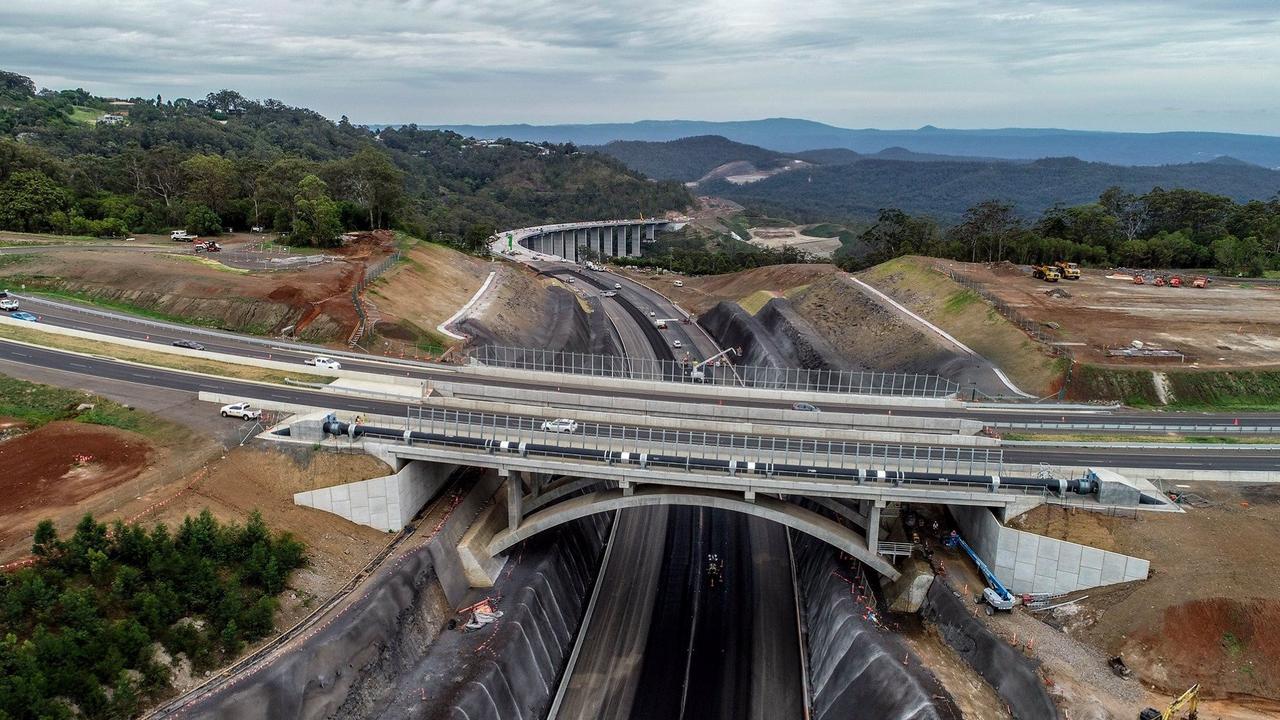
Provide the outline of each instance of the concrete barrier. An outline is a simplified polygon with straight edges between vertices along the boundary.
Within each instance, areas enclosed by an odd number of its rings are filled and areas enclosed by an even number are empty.
[[[518,400],[533,404],[566,408],[578,407],[669,416],[686,416],[733,421],[777,421],[801,424],[811,427],[826,426],[846,428],[859,426],[880,429],[887,427],[907,431],[928,433],[977,435],[985,426],[981,421],[958,418],[943,418],[885,414],[832,411],[809,412],[782,408],[761,408],[733,405],[670,401],[643,398],[576,394],[571,392],[505,387],[482,384],[463,384],[438,380],[432,387],[458,397],[499,398],[505,401]]]

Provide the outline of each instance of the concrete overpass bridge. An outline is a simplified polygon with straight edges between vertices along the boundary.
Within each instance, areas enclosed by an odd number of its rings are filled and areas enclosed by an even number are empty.
[[[491,242],[491,250],[496,253],[516,256],[547,255],[573,262],[583,262],[591,254],[601,257],[640,257],[643,244],[655,242],[657,232],[678,229],[684,222],[653,218],[628,220],[596,221],[554,224],[517,229],[500,232]]]
[[[896,453],[858,445],[810,443],[811,450],[774,452],[766,439],[718,438],[715,444],[654,445],[644,437],[590,437],[511,432],[496,426],[448,424],[417,430],[386,417],[376,424],[340,422],[332,415],[311,415],[274,432],[296,442],[342,444],[382,457],[396,471],[387,477],[296,494],[296,503],[332,512],[379,529],[396,530],[406,524],[458,467],[483,467],[501,478],[504,496],[468,531],[464,561],[474,582],[482,585],[502,567],[502,554],[529,537],[584,516],[633,507],[682,505],[723,509],[761,517],[815,537],[842,550],[888,578],[899,577],[891,558],[911,551],[884,541],[880,515],[889,507],[919,503],[989,509],[1001,518],[1047,501],[1107,508],[1159,504],[1163,498],[1105,470],[1074,479],[999,475],[999,465],[975,464],[975,457],[986,449],[898,447]]]

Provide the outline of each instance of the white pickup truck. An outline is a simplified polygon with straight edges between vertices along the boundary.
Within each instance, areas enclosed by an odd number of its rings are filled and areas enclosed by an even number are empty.
[[[171,241],[182,242],[193,242],[197,240],[198,236],[188,234],[186,230],[173,230],[170,235]]]
[[[304,364],[310,365],[320,369],[341,370],[341,365],[339,361],[323,356],[318,356],[304,360]]]
[[[223,406],[220,411],[221,417],[235,417],[244,420],[258,420],[261,416],[261,410],[252,408],[248,402],[240,402]]]

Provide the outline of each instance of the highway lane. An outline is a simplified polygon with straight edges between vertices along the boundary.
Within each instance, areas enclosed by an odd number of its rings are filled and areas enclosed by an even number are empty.
[[[124,338],[151,341],[165,346],[178,339],[191,339],[202,343],[210,350],[248,357],[299,362],[316,354],[328,354],[338,358],[346,369],[372,373],[448,382],[468,382],[449,370],[423,363],[371,356],[364,360],[350,353],[273,338],[256,337],[160,322],[113,312],[88,314],[60,307],[66,303],[53,304],[23,294],[23,303],[39,315],[42,322]],[[1100,410],[1089,414],[1037,409],[1031,404],[1026,409],[936,408],[895,408],[843,400],[834,394],[830,400],[819,403],[820,408],[833,411],[907,415],[922,417],[964,417],[990,423],[1067,422],[1086,424],[1141,424],[1148,423],[1185,426],[1211,424],[1254,426],[1280,426],[1280,417],[1273,413],[1230,413],[1119,411]],[[672,393],[632,391],[616,387],[609,388],[577,388],[570,391],[580,395],[688,401],[687,397]],[[742,407],[787,408],[790,402],[742,398],[724,395],[715,402]],[[532,389],[545,389],[545,383],[495,378],[471,381],[493,385]]]
[[[585,627],[579,654],[569,675],[564,681],[564,693],[557,713],[548,720],[576,720],[583,717],[601,720],[626,720],[632,716],[639,676],[656,600],[658,577],[663,562],[668,519],[672,508],[650,507],[619,511],[608,564],[597,579],[599,589],[590,625]]]
[[[402,417],[407,409],[405,403],[341,395],[310,389],[267,386],[230,379],[196,375],[158,368],[141,367],[108,359],[82,356],[55,350],[28,346],[0,340],[0,358],[40,367],[55,368],[86,375],[192,392],[206,391],[255,399],[307,405],[346,411]],[[1042,462],[1067,466],[1090,465],[1105,467],[1165,468],[1174,467],[1226,470],[1273,470],[1280,459],[1280,450],[1234,446],[1227,449],[1172,449],[1160,447],[1149,449],[1113,449],[1004,447],[1003,457],[1005,464],[1036,464]],[[815,462],[829,454],[838,456],[842,449],[854,449],[847,444],[778,439],[769,449],[779,457],[779,462],[797,461],[801,456]],[[687,442],[697,440],[708,445],[725,447],[742,446],[742,436],[682,433],[678,438]],[[531,422],[531,417],[514,414],[490,414],[484,422],[515,425]],[[649,428],[618,426],[609,433],[612,437],[649,438]],[[881,456],[894,453],[895,445],[877,444],[876,453]],[[555,434],[546,433],[547,442],[554,443]],[[674,443],[678,436],[668,433],[669,443]],[[478,432],[491,432],[492,428],[481,426]],[[758,455],[759,449],[751,448],[749,454]]]

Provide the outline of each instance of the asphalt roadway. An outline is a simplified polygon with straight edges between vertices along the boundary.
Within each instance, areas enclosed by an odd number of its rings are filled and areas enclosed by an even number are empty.
[[[314,406],[366,414],[402,416],[408,407],[403,403],[336,394],[312,389],[273,386],[136,365],[98,357],[92,357],[0,340],[0,359],[43,368],[58,369],[91,377],[118,380],[159,388],[197,393],[205,391],[253,399]],[[1219,470],[1275,470],[1277,451],[1236,446],[1221,450],[1210,448],[1178,449],[1160,448],[1150,449],[1006,447],[1002,448],[1004,462],[1008,464],[1093,465],[1102,467],[1214,469]],[[805,455],[825,455],[826,444],[804,441]],[[730,437],[707,434],[706,443],[729,446]],[[512,425],[529,420],[528,416],[497,414],[498,419],[508,418]],[[779,438],[777,449],[799,451],[799,440],[789,444]],[[636,431],[629,427],[626,434],[636,438]],[[613,433],[620,438],[624,431],[618,429]]]
[[[38,315],[42,323],[165,345],[181,339],[198,341],[212,351],[254,358],[301,362],[316,355],[329,355],[341,360],[344,369],[379,374],[447,382],[466,382],[471,379],[447,369],[420,362],[360,355],[283,340],[243,335],[160,322],[96,309],[92,314],[79,311],[67,303],[53,303],[21,293],[22,308]],[[1128,410],[1083,412],[1037,409],[1033,404],[1023,408],[898,408],[836,400],[835,396],[820,407],[832,411],[953,418],[962,417],[990,423],[1065,422],[1084,424],[1153,424],[1171,425],[1238,424],[1244,426],[1274,426],[1280,421],[1274,413],[1215,413],[1144,412]],[[688,397],[672,393],[627,391],[616,387],[607,389],[573,388],[575,394],[662,400],[684,402]],[[725,395],[716,400],[722,404],[745,407],[789,408],[790,402],[744,398]],[[701,348],[710,341],[693,327],[674,326],[666,331]],[[545,389],[545,383],[488,378],[481,381],[488,385],[529,389]],[[648,318],[643,305],[635,310]],[[630,292],[617,296],[626,303]]]

